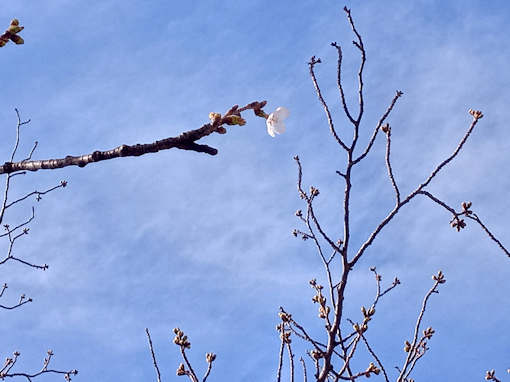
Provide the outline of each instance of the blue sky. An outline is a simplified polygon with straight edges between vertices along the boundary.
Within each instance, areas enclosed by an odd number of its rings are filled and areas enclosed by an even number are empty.
[[[321,326],[307,281],[323,277],[321,265],[312,246],[292,237],[291,230],[300,226],[293,212],[303,207],[296,191],[295,154],[302,158],[305,184],[319,187],[318,212],[331,233],[341,232],[340,207],[343,185],[334,172],[342,166],[344,155],[334,144],[308,74],[307,62],[313,54],[323,59],[316,73],[343,137],[352,134],[340,111],[336,86],[336,52],[328,45],[335,40],[345,48],[344,77],[352,105],[358,58],[342,8],[350,6],[367,50],[365,118],[360,139],[366,140],[397,88],[405,93],[391,116],[393,168],[403,193],[411,192],[455,147],[470,123],[469,108],[481,109],[485,115],[461,155],[434,180],[429,190],[456,207],[466,200],[504,243],[510,244],[507,226],[510,204],[508,120],[510,36],[509,7],[504,1],[384,1],[345,2],[241,1],[122,1],[80,2],[64,0],[37,2],[23,0],[3,5],[0,20],[6,28],[11,18],[20,18],[26,45],[2,47],[0,58],[3,70],[0,117],[3,128],[2,153],[7,161],[15,131],[15,106],[32,122],[22,133],[22,152],[28,152],[35,139],[39,141],[35,159],[81,154],[122,144],[149,142],[202,126],[211,111],[223,112],[233,105],[268,99],[267,112],[283,104],[291,111],[286,134],[271,139],[261,118],[249,117],[247,125],[204,140],[220,150],[216,157],[176,150],[55,171],[43,171],[14,179],[13,196],[68,180],[70,187],[19,207],[7,219],[15,223],[36,206],[36,219],[29,235],[15,247],[18,256],[51,265],[46,273],[11,264],[1,267],[2,281],[10,285],[5,303],[26,292],[35,302],[13,312],[2,312],[2,356],[21,351],[20,369],[37,370],[48,347],[54,349],[54,367],[79,369],[78,381],[155,381],[143,328],[150,327],[164,381],[178,380],[174,373],[180,360],[177,347],[171,343],[171,329],[178,326],[191,337],[194,367],[205,367],[204,352],[219,354],[210,380],[262,381],[274,379],[279,341],[275,329],[279,305],[319,334]],[[482,380],[485,370],[510,368],[510,262],[475,225],[459,233],[449,227],[450,216],[426,200],[417,199],[392,222],[353,272],[346,310],[348,317],[359,320],[359,306],[370,304],[375,286],[368,268],[375,264],[387,283],[397,275],[403,284],[382,300],[368,337],[389,370],[403,362],[403,341],[408,338],[431,275],[442,268],[448,281],[433,299],[424,322],[437,330],[427,354],[416,369],[415,380]],[[393,205],[393,195],[384,165],[384,142],[379,138],[371,155],[354,176],[353,245],[359,245]],[[364,369],[369,358],[359,360]]]

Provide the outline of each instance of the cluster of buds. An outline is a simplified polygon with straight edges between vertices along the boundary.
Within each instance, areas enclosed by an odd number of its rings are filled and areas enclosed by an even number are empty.
[[[174,328],[173,332],[175,333],[175,336],[173,340],[174,343],[182,348],[187,349],[189,349],[191,345],[189,341],[188,342],[188,337],[178,328]]]
[[[267,103],[266,101],[258,102],[257,101],[247,105],[247,109],[248,108],[252,109],[256,117],[257,116],[266,119],[268,118],[268,116],[262,109],[266,104]]]
[[[292,342],[291,337],[291,331],[285,331],[285,330],[281,332],[280,337],[285,344],[290,344]]]
[[[212,353],[206,353],[206,361],[207,363],[211,363],[215,361],[216,358],[216,354]]]
[[[241,112],[251,108],[256,116],[266,119],[266,123],[268,124],[268,132],[274,137],[274,132],[279,133],[283,132],[285,128],[280,119],[284,119],[288,114],[288,110],[280,107],[274,112],[268,115],[263,111],[263,107],[266,105],[266,101],[259,102],[257,101],[249,104],[243,107],[239,108],[239,105],[235,105],[222,116],[220,113],[212,112],[209,113],[209,119],[214,131],[220,134],[225,134],[227,131],[223,125],[229,125],[231,126],[236,125],[243,126],[246,124],[246,120],[241,117]],[[269,132],[269,125],[271,125],[271,132]]]
[[[238,115],[232,114],[234,115],[230,115],[223,118],[223,122],[228,125],[237,125],[242,126],[246,124],[246,120],[244,119],[239,115]]]
[[[373,362],[370,362],[369,366],[368,367],[365,371],[365,375],[368,379],[372,373],[376,375],[380,375],[378,374],[382,371],[376,366],[375,366]]]
[[[391,133],[391,128],[389,124],[387,123],[383,125],[382,124],[381,129],[384,133],[389,134]]]
[[[483,118],[483,113],[481,111],[477,110],[469,109],[469,114],[472,115],[475,120],[477,120]]]
[[[452,228],[456,228],[458,232],[462,229],[466,227],[466,223],[465,223],[464,219],[459,219],[459,217],[458,216],[454,216],[454,217],[450,222]]]
[[[78,373],[79,372],[75,369],[72,370],[64,375],[65,380],[68,382],[72,381],[71,380],[71,375],[77,375]]]
[[[410,342],[406,340],[404,346],[404,351],[408,353],[409,352],[415,351],[415,354],[419,356],[423,355],[429,348],[427,346],[427,342],[425,341],[425,337],[421,339],[416,347],[413,347],[413,346]],[[430,335],[430,338],[434,332],[431,328],[427,328],[432,330],[432,332]],[[424,333],[425,335],[425,330]]]
[[[354,331],[359,334],[362,334],[368,330],[368,327],[366,323],[365,322],[362,324],[354,323],[353,326]]]
[[[324,353],[318,350],[312,350],[310,353],[311,357],[316,360],[318,360],[324,357]]]
[[[314,186],[310,186],[310,195],[313,197],[315,197],[319,195],[320,193],[319,189],[315,188]]]
[[[188,373],[188,372],[185,368],[184,364],[182,363],[180,363],[178,368],[176,372],[177,375],[180,376],[187,375]]]
[[[433,328],[429,327],[423,331],[423,335],[426,339],[430,340],[435,332],[435,330]]]
[[[244,119],[238,114],[227,115],[223,117],[220,113],[212,112],[208,114],[211,124],[215,127],[215,131],[220,134],[224,134],[228,131],[221,125],[225,124],[230,125],[238,125],[242,126],[246,124],[246,120]]]
[[[9,41],[10,40],[14,42],[16,44],[24,44],[24,41],[22,37],[18,36],[18,33],[22,31],[24,27],[19,25],[19,20],[17,19],[13,19],[10,24],[10,25],[5,32],[1,35],[0,36],[0,47],[2,47],[6,45]]]
[[[323,319],[327,319],[330,312],[330,307],[326,305],[326,298],[322,295],[323,286],[317,283],[316,280],[317,279],[313,279],[308,283],[316,290],[316,294],[312,297],[312,301],[315,303],[319,304],[319,312],[318,316]]]
[[[432,278],[433,280],[438,282],[438,284],[443,284],[447,281],[446,280],[442,271],[438,271],[437,275],[433,275]]]
[[[294,237],[298,237],[299,236],[305,241],[310,238],[312,238],[313,237],[306,233],[296,229],[295,228],[292,232],[292,234]]]
[[[304,215],[302,215],[302,211],[303,210],[299,209],[295,212],[295,216],[297,217],[301,217],[300,218]]]
[[[472,202],[462,202],[461,205],[462,209],[464,214],[468,215],[472,214],[472,210],[468,209],[472,206]]]
[[[355,332],[361,335],[362,334],[368,330],[368,323],[372,318],[372,317],[375,313],[375,308],[371,306],[368,310],[363,306],[362,305],[361,310],[361,311],[363,315],[363,321],[361,324],[357,323],[353,323],[353,328]]]
[[[495,374],[495,370],[493,369],[488,371],[487,370],[485,377],[486,380],[496,380]]]
[[[375,313],[375,308],[373,307],[371,307],[367,310],[363,305],[361,308],[361,311],[364,317],[364,322],[366,322],[370,321],[372,317]]]
[[[276,326],[276,330],[280,333],[280,337],[283,343],[289,344],[292,342],[291,337],[291,330],[286,330],[287,327],[290,328],[290,324],[292,320],[292,316],[288,313],[283,310],[283,308],[280,308],[281,310],[278,314],[282,322],[280,323]]]
[[[276,330],[280,333],[280,337],[283,342],[284,343],[289,344],[292,342],[291,337],[291,331],[289,330],[285,330],[286,324],[290,321],[285,321],[282,317],[282,313],[283,313],[283,317],[287,318],[290,320],[290,315],[285,314],[287,313],[279,312],[281,313],[279,314],[282,319],[282,322],[276,326]]]
[[[278,314],[283,323],[287,323],[291,322],[292,318],[291,314],[287,313],[287,312],[282,311]]]
[[[459,231],[467,226],[464,220],[459,218],[459,215],[463,215],[469,216],[473,213],[470,209],[471,205],[472,207],[472,202],[463,202],[461,203],[462,211],[460,214],[456,214],[450,222],[451,226]]]

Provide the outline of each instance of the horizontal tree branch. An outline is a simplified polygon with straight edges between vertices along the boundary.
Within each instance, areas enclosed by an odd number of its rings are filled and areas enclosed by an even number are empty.
[[[104,151],[95,151],[91,153],[78,156],[71,156],[69,155],[64,158],[40,160],[26,160],[18,162],[6,162],[0,166],[0,174],[7,174],[20,171],[37,171],[43,169],[55,169],[70,166],[84,167],[88,164],[116,158],[132,156],[140,156],[149,153],[153,153],[174,148],[206,153],[210,155],[216,155],[218,150],[207,145],[195,143],[198,140],[215,132],[223,134],[227,131],[222,125],[225,124],[231,125],[238,124],[242,125],[246,122],[240,117],[240,112],[251,109],[259,116],[263,115],[262,109],[267,102],[263,101],[261,102],[253,102],[241,108],[236,105],[231,108],[224,116],[217,114],[218,118],[211,118],[211,123],[205,124],[200,128],[182,133],[177,137],[171,137],[156,141],[152,143],[129,145],[124,144],[110,150]]]

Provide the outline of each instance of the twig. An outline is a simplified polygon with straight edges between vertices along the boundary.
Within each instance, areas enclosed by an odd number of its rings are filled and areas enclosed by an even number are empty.
[[[338,135],[335,129],[329,108],[325,101],[323,97],[314,72],[314,67],[317,63],[321,63],[321,59],[317,59],[313,55],[309,63],[309,67],[310,75],[318,97],[325,111],[329,126],[331,132],[337,142],[344,150],[349,151],[349,149],[347,146]]]
[[[303,371],[303,381],[306,382],[307,382],[307,371],[305,362],[303,358],[301,356],[300,361],[302,365]]]
[[[391,144],[391,128],[388,124],[382,127],[387,129],[385,129],[387,139],[386,150],[385,160],[389,178],[390,178],[392,185],[396,195],[396,204],[398,205],[400,202],[400,192],[395,180],[390,160]]]
[[[361,161],[370,151],[375,141],[378,132],[387,118],[391,112],[399,97],[403,95],[403,91],[396,91],[396,93],[390,104],[381,118],[378,122],[371,137],[367,146],[364,152],[357,158],[353,161],[353,165]]]
[[[152,342],[148,328],[145,329],[148,340],[149,346],[153,362],[154,367],[157,375],[157,382],[161,382],[161,376],[160,372],[155,355]]]
[[[494,241],[507,256],[510,257],[510,253],[503,245],[489,230],[482,222],[479,217],[475,214],[474,214],[466,216],[470,219],[475,221],[479,224],[489,237],[490,239]]]
[[[362,334],[361,336],[367,348],[367,349],[375,360],[383,372],[386,382],[389,382],[389,379],[384,367],[382,363],[373,350],[370,346],[365,336]]]
[[[423,317],[426,310],[427,305],[428,301],[432,294],[438,293],[437,287],[446,281],[442,272],[440,270],[437,275],[433,276],[433,278],[435,281],[431,288],[424,297],[420,311],[415,325],[413,339],[411,343],[409,343],[409,348],[407,356],[403,366],[399,375],[396,382],[401,382],[406,379],[412,369],[407,373],[407,369],[411,364],[418,353],[417,352],[417,345],[418,335]]]
[[[337,42],[332,42],[331,45],[337,49],[338,56],[337,69],[337,85],[339,89],[340,95],[341,100],[344,112],[349,120],[352,124],[355,124],[356,122],[352,117],[348,108],[346,101],[342,83],[341,78],[341,74],[342,60],[343,58],[341,46],[336,43]]]
[[[281,380],[281,372],[283,365],[283,359],[284,343],[284,339],[283,335],[281,335],[281,343],[278,360],[278,364],[276,378],[276,382],[280,382]],[[280,329],[279,329],[281,333],[283,333],[283,323],[282,323],[280,324],[279,325]]]

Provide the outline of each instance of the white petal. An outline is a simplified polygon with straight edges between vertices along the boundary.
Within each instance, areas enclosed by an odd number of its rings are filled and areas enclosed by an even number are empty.
[[[282,106],[279,106],[274,113],[275,115],[276,113],[277,118],[280,120],[286,119],[290,114],[290,111],[286,108]]]
[[[267,131],[270,136],[275,137],[275,133],[272,125],[268,124],[267,125]]]
[[[282,122],[280,122],[274,125],[273,126],[274,131],[278,134],[281,134],[285,132],[285,124]]]

